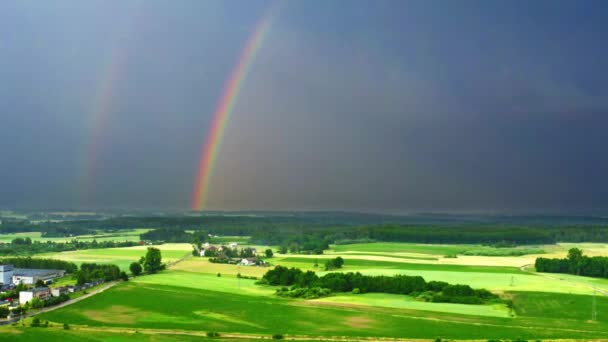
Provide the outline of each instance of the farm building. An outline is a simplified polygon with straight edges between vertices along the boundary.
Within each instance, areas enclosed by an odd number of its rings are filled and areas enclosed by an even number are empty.
[[[12,283],[13,271],[13,265],[7,264],[3,264],[5,265],[0,265],[0,281],[3,285],[7,285]]]
[[[59,287],[55,288],[51,288],[51,295],[54,297],[58,297],[63,294],[68,294],[69,292],[68,288],[66,287]]]
[[[0,265],[0,281],[2,285],[15,284],[22,284],[33,285],[39,280],[47,282],[55,278],[61,277],[65,274],[65,270],[47,269],[35,269],[15,268],[10,264]]]
[[[16,268],[13,270],[12,281],[15,284],[22,284],[33,285],[39,280],[46,282],[48,282],[56,278],[63,277],[65,273],[65,270],[47,269],[18,269]]]
[[[34,298],[38,298],[42,300],[46,300],[47,299],[51,296],[51,292],[49,288],[43,287],[40,287],[29,290],[19,292],[19,300],[20,304],[24,304],[31,301]]]

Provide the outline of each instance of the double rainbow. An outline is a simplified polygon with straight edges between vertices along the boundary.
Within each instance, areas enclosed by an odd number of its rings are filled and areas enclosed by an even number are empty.
[[[271,16],[267,14],[256,26],[254,31],[248,40],[239,58],[236,66],[232,71],[225,84],[223,94],[213,115],[212,123],[203,146],[195,179],[194,189],[191,199],[191,208],[194,210],[201,210],[205,207],[216,160],[226,128],[227,123],[234,109],[240,91],[245,81],[257,54],[269,30],[271,22]]]

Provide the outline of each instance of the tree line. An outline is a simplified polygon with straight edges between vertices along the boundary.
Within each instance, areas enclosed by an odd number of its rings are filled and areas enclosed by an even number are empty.
[[[40,241],[32,241],[29,237],[13,239],[10,244],[4,244],[0,243],[0,255],[4,255],[25,256],[43,253],[69,251],[87,249],[105,248],[128,247],[139,245],[139,242],[129,241],[120,242],[116,241],[83,241],[74,239],[67,242],[60,242],[48,241],[44,242]]]
[[[608,257],[602,256],[597,256],[591,257],[583,255],[583,251],[577,248],[573,248],[569,250],[567,257],[562,259],[556,258],[537,258],[535,262],[535,267],[537,272],[558,273],[563,273],[600,278],[608,278]]]
[[[414,296],[426,301],[472,304],[481,304],[490,300],[498,300],[497,296],[485,289],[474,289],[467,285],[454,284],[438,281],[427,282],[420,276],[395,275],[391,276],[371,276],[350,272],[346,273],[338,272],[328,273],[320,277],[313,271],[304,272],[300,269],[277,266],[265,273],[260,283],[284,287],[277,291],[277,294],[283,296],[313,298],[335,292],[368,293],[384,293],[408,295]],[[289,290],[287,286],[293,286]]]
[[[604,220],[592,219],[579,221],[566,219],[538,218],[465,219],[435,217],[415,219],[396,216],[343,213],[292,213],[279,215],[220,215],[161,217],[117,217],[100,220],[87,220],[33,223],[26,220],[1,220],[0,233],[38,231],[44,234],[55,234],[65,236],[102,231],[111,232],[123,229],[130,229],[143,227],[164,230],[144,237],[145,239],[171,241],[190,242],[186,230],[205,231],[215,235],[228,235],[251,236],[251,243],[283,246],[294,253],[320,254],[329,244],[359,241],[384,241],[430,243],[464,243],[487,244],[505,243],[512,244],[540,244],[560,242],[608,242],[608,223]]]
[[[78,267],[74,263],[56,259],[34,258],[28,257],[22,258],[16,257],[18,258],[4,258],[0,259],[0,264],[10,264],[17,268],[44,269],[56,269],[63,270],[67,273],[73,273],[77,271]]]

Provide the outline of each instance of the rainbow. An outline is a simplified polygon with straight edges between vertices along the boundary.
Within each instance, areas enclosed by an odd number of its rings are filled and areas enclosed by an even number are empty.
[[[121,78],[124,71],[128,53],[125,48],[116,43],[111,50],[102,73],[102,74],[93,103],[94,110],[92,111],[88,129],[89,135],[88,140],[84,146],[84,154],[80,189],[81,193],[81,202],[88,203],[94,196],[94,190],[95,186],[93,183],[98,177],[97,172],[100,166],[97,159],[102,151],[103,135],[107,130],[108,124],[111,114],[114,109],[115,92],[115,85]]]
[[[96,86],[88,122],[86,141],[83,145],[81,172],[79,179],[80,202],[90,207],[95,196],[96,186],[95,182],[99,180],[101,164],[98,160],[103,151],[104,137],[112,118],[118,94],[116,87],[125,76],[126,69],[130,53],[129,41],[139,28],[144,17],[142,11],[142,1],[136,1],[123,18],[124,21],[117,25],[119,30],[115,32],[101,70],[99,80]]]
[[[232,71],[224,86],[224,90],[214,113],[211,126],[208,131],[207,137],[203,146],[195,179],[194,189],[191,200],[191,208],[194,210],[201,210],[205,207],[210,183],[219,149],[224,135],[227,123],[233,111],[241,89],[245,81],[257,54],[269,30],[271,22],[271,16],[267,15],[257,24],[254,31],[249,38],[239,58],[236,66]]]

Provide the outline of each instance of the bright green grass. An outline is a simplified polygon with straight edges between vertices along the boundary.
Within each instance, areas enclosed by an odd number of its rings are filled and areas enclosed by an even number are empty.
[[[541,292],[512,292],[515,311],[519,316],[548,317],[562,319],[587,320],[591,319],[592,308],[594,299],[593,296],[585,295],[560,294]],[[595,297],[596,307],[598,314],[596,319],[600,322],[608,322],[608,297],[599,295]]]
[[[503,304],[481,305],[472,305],[445,303],[435,303],[419,301],[415,300],[411,297],[401,295],[378,293],[370,293],[366,294],[344,294],[312,300],[315,302],[320,302],[364,305],[378,307],[400,308],[407,309],[453,313],[480,316],[506,317],[510,317],[508,308]]]
[[[35,257],[59,259],[72,262],[79,264],[84,263],[110,263],[118,265],[121,269],[126,270],[132,262],[138,261],[140,257],[145,255],[148,246],[137,246],[133,247],[113,248],[79,250],[54,253],[47,253],[36,255]],[[161,250],[163,262],[171,262],[182,258],[191,254],[192,247],[188,244],[162,244],[164,245],[152,246]]]
[[[603,337],[608,328],[604,323],[588,323],[583,321],[561,322],[556,326],[556,319],[538,318],[509,318],[462,315],[447,313],[376,307],[338,307],[323,305],[314,305],[314,302],[263,296],[254,296],[183,287],[128,282],[69,306],[39,316],[53,322],[87,325],[94,327],[115,327],[169,329],[267,334],[277,333],[316,336],[382,336],[391,337],[434,338],[440,336],[446,338],[476,339],[521,337],[528,338],[581,338],[585,339]]]
[[[339,245],[333,245],[332,248],[337,252],[346,252],[350,251],[361,252],[396,253],[414,253],[440,255],[453,254],[457,254],[471,247],[471,245],[428,245],[408,243],[401,243],[379,242],[377,243],[368,243]]]
[[[372,252],[349,252],[340,252],[340,256],[347,257],[350,255],[359,255],[376,256],[380,256],[384,257],[401,259],[408,260],[439,260],[439,257],[424,257],[414,256],[395,254],[384,253]],[[332,254],[337,252],[331,252],[325,255],[332,256]]]
[[[348,259],[348,256],[344,256],[345,263],[341,271],[353,271],[372,268],[375,269],[379,268],[388,269],[411,270],[425,270],[440,271],[463,272],[503,273],[516,274],[528,274],[515,267],[483,266],[453,265],[445,264],[421,264],[404,262],[377,260],[353,259]],[[274,264],[292,267],[291,265],[306,265],[310,269],[315,264],[315,259],[295,257],[285,257],[268,260]],[[319,270],[323,269],[325,261],[333,257],[325,257],[318,258]]]
[[[142,334],[144,333],[124,332],[93,331],[81,330],[77,327],[73,327],[69,330],[64,330],[62,325],[56,325],[46,328],[35,328],[27,326],[8,326],[0,327],[0,341],[72,341],[76,342],[85,341],[111,341],[115,342],[138,341],[197,341],[210,340],[205,337],[178,335],[162,335],[158,334],[152,335]]]
[[[590,287],[584,283],[578,282],[568,282],[557,279],[550,279],[534,274],[491,273],[483,272],[438,271],[434,270],[418,270],[371,268],[359,270],[360,273],[371,275],[389,275],[402,274],[415,276],[416,275],[422,276],[427,281],[444,281],[453,284],[467,284],[474,288],[484,288],[495,291],[537,291],[584,294],[590,294],[594,291]],[[321,275],[326,272],[320,272]]]
[[[131,282],[146,285],[159,285],[178,286],[201,290],[208,289],[220,292],[247,294],[258,296],[270,296],[274,294],[275,289],[271,287],[258,286],[254,284],[256,280],[248,279],[240,279],[234,276],[228,276],[224,275],[220,277],[210,274],[199,273],[183,271],[173,271],[163,272],[150,276],[144,276],[133,278]]]
[[[452,245],[421,244],[407,243],[398,243],[381,242],[377,243],[365,243],[359,244],[337,245],[332,246],[333,250],[338,253],[343,252],[360,252],[383,253],[413,253],[439,255],[455,255],[460,254],[469,255],[502,256],[507,256],[529,254],[541,254],[545,251],[540,248],[525,247],[503,248],[498,248],[486,246],[462,244]]]

